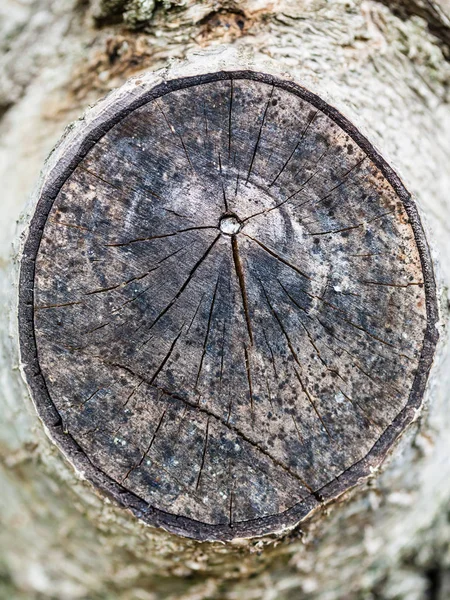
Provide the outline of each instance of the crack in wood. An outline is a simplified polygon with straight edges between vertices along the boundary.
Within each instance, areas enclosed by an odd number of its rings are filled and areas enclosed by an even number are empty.
[[[137,294],[124,302],[118,307],[112,310],[110,314],[115,315],[122,311],[126,306],[134,302],[139,298],[146,294],[151,288],[152,284],[146,287]],[[95,327],[95,328],[87,330],[84,335],[93,333],[98,330],[111,324],[111,320],[105,323]],[[162,259],[156,267],[151,269],[148,274],[155,271],[160,268],[162,263],[166,259]],[[179,252],[177,251],[165,258],[169,258],[173,256]],[[147,341],[142,345],[146,345],[148,343]]]
[[[246,185],[248,184],[251,173],[253,167],[254,161],[256,157],[260,141],[268,110],[269,106],[271,102],[274,90],[274,86],[272,86],[269,98],[263,112],[261,123],[258,134],[255,146],[252,155],[251,160],[246,179],[245,184]]]
[[[237,237],[235,235],[231,237],[232,254],[235,270],[239,285],[247,328],[250,344],[253,345],[253,336],[251,319],[249,307],[246,287],[244,270],[242,264],[239,252]]]
[[[193,401],[188,398],[175,393],[165,388],[151,384],[142,376],[137,374],[127,366],[111,361],[105,361],[102,357],[96,356],[97,359],[105,364],[125,371],[143,381],[148,385],[169,398],[176,400],[209,417],[213,418],[257,450],[275,464],[295,479],[300,482],[303,487],[311,493],[314,493],[311,487],[290,467],[286,465],[274,457],[258,443],[253,440],[247,435],[235,426],[229,423],[219,415]]]
[[[313,236],[319,236],[338,233],[354,230],[359,228],[364,227],[373,222],[395,213],[395,211],[390,211],[385,213],[367,221],[354,225],[322,232],[318,232],[308,233],[308,235]]]
[[[300,370],[303,370],[302,365],[294,348],[291,340],[279,316],[271,304],[264,286],[260,278],[258,277],[259,282],[265,298],[268,305],[286,340],[289,349]],[[303,379],[294,366],[294,370],[302,389],[323,427],[329,438],[333,438],[317,408],[315,403],[304,382]]]
[[[219,150],[218,153],[219,168],[221,183],[222,191],[224,206],[225,213],[229,213],[228,203],[226,195],[225,187],[223,179],[221,156],[221,154]]]
[[[126,185],[122,182],[121,188],[108,180],[104,178],[97,173],[86,167],[81,164],[79,164],[76,169],[82,171],[88,174],[109,186],[118,191],[123,195],[123,190],[133,193],[139,192],[138,188]],[[146,193],[158,200],[162,202],[163,200],[160,196],[146,186]]]
[[[152,385],[160,373],[163,369],[173,352],[175,348],[176,344],[182,333],[185,324],[184,323],[180,331],[172,343],[169,350],[151,378],[149,382],[151,386]]]
[[[295,271],[296,272],[303,277],[311,281],[313,279],[295,265],[294,265],[282,257],[273,250],[258,240],[243,232],[243,235],[257,244],[266,252],[279,261]]]
[[[219,283],[220,275],[218,275],[212,298],[210,308],[207,324],[207,327],[204,340],[202,352],[195,383],[195,387],[197,388],[202,370],[203,364],[207,349],[208,340],[211,328],[212,318]]]
[[[319,349],[316,344],[316,342],[313,337],[309,330],[303,322],[300,322],[307,335],[309,340],[315,351],[317,356],[321,362],[329,372],[333,373],[346,385],[348,385],[348,381],[342,377],[338,370],[332,369],[329,366],[322,356]],[[364,408],[356,401],[355,401],[343,391],[341,387],[337,386],[339,390],[348,401],[353,405],[358,407],[365,416],[371,425],[376,426],[367,414]],[[283,290],[289,298],[293,304],[302,310],[307,315],[306,311],[296,303],[295,299],[291,296],[284,286],[279,282]]]
[[[149,444],[146,450],[139,461],[129,469],[124,477],[121,482],[123,484],[135,470],[139,468],[147,457],[150,451],[158,433],[162,425],[163,420],[168,409],[164,409],[161,414],[161,416],[159,420],[155,430],[152,436]]]
[[[173,232],[151,236],[138,238],[121,242],[105,244],[106,247],[122,247],[141,242],[146,242],[175,236],[184,233],[188,232],[201,230],[206,229],[217,229],[217,226],[198,226],[186,228]]]
[[[267,338],[267,334],[264,328],[262,329],[264,338],[267,346],[268,347],[271,358],[271,362],[275,377],[275,379],[278,379],[278,375],[275,360],[274,353],[270,344]]]
[[[92,295],[99,294],[125,287],[130,284],[136,281],[140,281],[159,268],[163,262],[174,256],[185,249],[182,247],[172,252],[158,261],[151,269],[144,273],[136,276],[112,286],[107,287],[85,292],[85,295]]]
[[[197,491],[199,487],[203,469],[204,468],[207,449],[209,436],[209,429],[210,417],[208,417],[206,426],[205,437],[204,445],[202,455],[201,463],[195,487],[196,491]]]
[[[409,359],[413,359],[413,357],[399,351],[399,349],[382,338],[371,333],[361,326],[346,318],[337,317],[351,326],[361,331],[371,338],[389,347],[398,355]],[[304,277],[312,279],[304,273],[294,265],[293,265],[257,240],[244,233],[242,234],[258,244],[260,246],[269,254]],[[336,311],[347,315],[347,313],[322,297],[309,292],[301,287],[301,291],[312,299],[317,300]],[[302,311],[307,313],[306,309],[296,302],[296,306]],[[370,316],[363,313],[359,313],[365,316]]]
[[[381,380],[377,380],[377,378],[362,367],[358,360],[351,352],[341,345],[337,344],[338,348],[347,354],[352,358],[351,364],[367,377],[373,383],[383,391],[386,393],[384,386],[391,387],[397,394],[401,394],[401,390],[396,389],[392,385]],[[345,343],[336,336],[327,325],[322,322],[317,316],[316,319],[329,335],[338,341]],[[335,351],[331,346],[327,345],[330,350],[338,356]]]
[[[158,315],[151,325],[148,331],[150,331],[159,321],[172,307],[176,302],[189,284],[193,277],[195,273],[201,265],[206,259],[209,254],[221,236],[220,237],[220,233],[208,247],[204,253],[196,263],[189,273],[187,278],[178,291],[172,299],[166,306]]]
[[[246,370],[250,400],[250,408],[253,413],[254,410],[254,403],[253,390],[252,379],[251,366],[249,354],[247,347],[244,345],[245,368]]]
[[[320,111],[316,110],[313,115],[308,121],[299,139],[291,153],[276,176],[271,182],[268,187],[272,187],[284,171],[302,142],[308,130],[316,118]]]
[[[332,195],[332,193],[338,189],[343,185],[348,182],[348,177],[356,170],[360,167],[362,163],[366,160],[367,156],[365,156],[361,159],[354,165],[345,173],[340,181],[329,190],[326,192],[327,193],[312,204],[317,204],[322,202]],[[304,203],[299,205],[298,208],[302,207],[312,200],[308,200]]]
[[[186,334],[186,335],[189,333],[192,326],[194,322],[201,305],[206,294],[204,291],[197,306],[193,316],[187,329]]]

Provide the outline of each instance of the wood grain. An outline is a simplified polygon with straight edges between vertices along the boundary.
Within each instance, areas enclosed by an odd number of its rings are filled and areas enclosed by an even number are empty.
[[[198,539],[228,539],[277,531],[295,524],[322,503],[340,494],[376,468],[420,405],[436,339],[436,303],[432,267],[420,222],[410,196],[392,170],[353,126],[320,99],[296,85],[256,73],[221,73],[171,82],[108,117],[98,134],[86,136],[88,149],[60,168],[56,184],[44,184],[25,248],[21,282],[21,345],[25,368],[38,410],[57,443],[92,482],[149,522]]]

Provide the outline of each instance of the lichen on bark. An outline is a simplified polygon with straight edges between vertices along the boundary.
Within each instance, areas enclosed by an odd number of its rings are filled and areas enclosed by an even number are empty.
[[[101,0],[93,5],[93,16],[98,25],[103,25],[122,21],[130,30],[136,30],[146,26],[150,23],[155,7],[155,0]]]

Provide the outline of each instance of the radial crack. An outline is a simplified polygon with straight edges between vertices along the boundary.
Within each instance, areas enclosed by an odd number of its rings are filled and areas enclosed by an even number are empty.
[[[228,429],[233,432],[250,445],[256,449],[270,460],[274,464],[278,466],[287,473],[302,484],[310,493],[314,493],[313,489],[289,466],[274,457],[257,442],[253,441],[250,437],[237,427],[231,424],[225,419],[219,415],[189,399],[189,397],[181,396],[169,390],[153,384],[151,387],[167,396],[184,404],[199,412],[215,419]],[[104,363],[123,370],[145,382],[150,385],[143,376],[137,374],[127,366],[114,362],[105,360],[98,355],[96,358]]]
[[[81,170],[109,186],[115,189],[121,193],[122,197],[124,196],[124,190],[133,193],[139,192],[141,191],[131,186],[126,185],[122,182],[122,187],[117,186],[119,185],[114,184],[81,164],[76,168]],[[146,186],[145,192],[151,196],[161,201],[164,201],[158,194],[151,190]]]
[[[143,274],[133,277],[127,280],[114,285],[86,292],[85,291],[85,295],[92,295],[99,294],[114,290],[123,287],[125,287],[133,282],[141,280],[148,276],[151,273],[158,269],[163,262],[174,256],[185,249],[181,247],[163,258],[156,263],[152,268]]]
[[[174,350],[175,346],[183,331],[184,325],[184,323],[180,331],[175,338],[172,343],[169,350],[165,356],[163,360],[149,381],[149,384],[152,385],[166,364]]]
[[[147,237],[143,237],[137,238],[123,242],[118,242],[107,244],[105,244],[105,247],[121,247],[130,245],[136,243],[152,241],[158,239],[162,239],[175,236],[183,233],[192,231],[208,229],[217,229],[217,226],[198,226],[186,228],[165,234],[156,235]]]
[[[240,257],[237,238],[235,235],[231,237],[232,252],[235,269],[240,289],[248,333],[251,345],[253,345],[253,336],[251,320],[248,301],[246,287],[244,271]]]
[[[158,433],[160,429],[165,415],[167,411],[165,408],[162,413],[157,426],[152,436],[149,444],[141,459],[135,465],[130,468],[121,482],[123,484],[127,480],[131,473],[140,467],[145,459],[148,455],[150,451]]]
[[[249,354],[247,347],[244,344],[244,349],[245,365],[247,377],[249,391],[250,401],[250,406],[252,412],[254,409],[254,405],[253,388],[252,379],[251,366]]]
[[[309,280],[313,279],[305,273],[300,269],[282,257],[273,250],[268,247],[258,240],[243,232],[243,235],[257,244],[266,252],[279,261],[287,266],[292,269],[303,277]]]
[[[316,110],[313,115],[308,121],[298,141],[287,160],[285,162],[280,170],[276,176],[268,186],[269,188],[273,186],[284,171],[294,155],[304,138],[308,130],[316,118],[320,111]]]
[[[302,366],[288,334],[279,316],[272,305],[269,299],[262,281],[258,278],[260,284],[264,294],[267,303],[281,330],[286,340],[289,349],[295,361],[300,369],[303,370]],[[324,429],[329,437],[332,438],[332,437],[309,392],[301,376],[294,367],[294,371],[300,383],[302,389],[307,398],[320,421]]]
[[[207,349],[208,340],[211,328],[212,319],[216,297],[218,287],[220,278],[220,274],[219,273],[214,290],[209,313],[206,332],[204,340],[201,358],[196,378],[195,387],[199,386],[198,385],[202,370],[203,364]]]
[[[209,435],[209,431],[210,417],[208,417],[207,421],[205,434],[205,438],[202,455],[201,463],[196,483],[195,487],[196,491],[197,491],[199,487],[202,474],[204,468],[207,450]]]
[[[159,314],[150,326],[149,331],[153,328],[156,324],[170,309],[175,303],[184,291],[190,282],[194,275],[197,270],[207,257],[220,237],[220,233],[210,245],[202,256],[197,262],[191,270],[187,278],[183,284],[175,295],[169,303]]]
[[[254,148],[250,165],[245,183],[246,186],[249,180],[258,149],[267,113],[272,97],[274,91],[274,87],[273,85],[266,105],[264,110],[260,127],[258,134],[256,143]]]

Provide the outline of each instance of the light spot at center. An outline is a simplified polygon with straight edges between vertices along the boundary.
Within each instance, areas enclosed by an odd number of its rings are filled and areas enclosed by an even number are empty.
[[[242,225],[238,218],[234,216],[230,215],[231,216],[225,216],[220,219],[219,227],[221,232],[228,235],[233,235],[238,233],[241,229]]]

